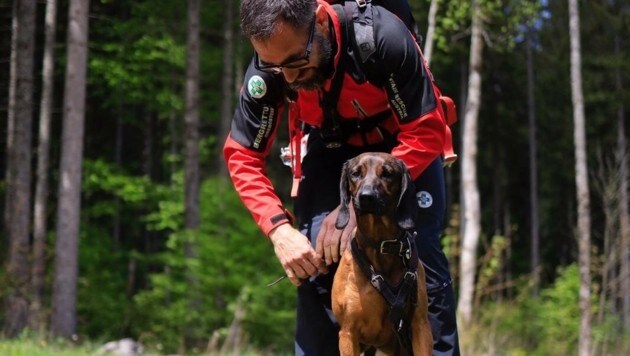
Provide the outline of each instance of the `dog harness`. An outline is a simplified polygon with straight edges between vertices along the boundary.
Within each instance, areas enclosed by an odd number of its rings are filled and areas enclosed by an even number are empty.
[[[379,253],[398,255],[402,260],[405,269],[403,278],[398,286],[393,287],[388,284],[383,275],[374,269],[362,252],[355,237],[351,241],[351,250],[354,258],[363,273],[370,281],[372,285],[383,297],[389,307],[388,319],[391,323],[402,349],[402,355],[412,355],[411,336],[411,319],[404,314],[404,308],[407,302],[414,306],[417,302],[417,272],[419,260],[415,244],[416,232],[405,231],[400,238],[393,240],[386,240],[374,245]]]

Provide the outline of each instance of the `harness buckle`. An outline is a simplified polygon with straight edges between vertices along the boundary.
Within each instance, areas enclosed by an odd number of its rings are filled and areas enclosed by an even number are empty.
[[[365,0],[355,0],[359,8],[363,8],[367,6],[367,1]]]
[[[385,282],[384,277],[383,279],[382,275],[374,273],[371,279],[371,283],[376,289],[380,291],[381,289],[381,283]],[[381,282],[378,281],[380,278]]]
[[[407,271],[404,276],[405,281],[406,280],[408,276],[413,279],[417,279],[417,272],[413,272]]]
[[[379,253],[384,254],[389,254],[393,252],[387,250],[386,248],[386,244],[393,243],[398,243],[399,247],[399,249],[398,253],[401,257],[403,254],[403,250],[404,244],[402,241],[398,240],[386,240],[381,242],[379,250]]]

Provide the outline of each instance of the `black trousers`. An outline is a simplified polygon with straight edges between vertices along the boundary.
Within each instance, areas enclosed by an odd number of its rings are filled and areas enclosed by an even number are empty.
[[[434,342],[434,355],[459,355],[458,337],[455,312],[456,308],[447,259],[441,249],[439,239],[442,229],[445,212],[445,192],[442,160],[438,157],[415,182],[420,209],[416,222],[416,243],[419,257],[425,269],[429,306],[429,316]],[[393,139],[378,145],[362,147],[343,146],[339,148],[325,148],[317,130],[313,130],[309,137],[307,152],[302,165],[304,177],[300,185],[295,204],[295,211],[300,231],[308,237],[314,246],[323,219],[340,204],[339,185],[343,163],[347,160],[361,153],[373,151],[390,152],[395,143]],[[297,324],[295,340],[295,355],[338,355],[338,325],[331,311],[331,289],[336,266],[333,266],[328,274],[312,277],[298,288],[297,315]]]

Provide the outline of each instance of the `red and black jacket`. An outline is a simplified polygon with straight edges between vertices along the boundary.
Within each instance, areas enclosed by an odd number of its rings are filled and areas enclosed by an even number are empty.
[[[440,92],[434,84],[416,41],[404,24],[394,15],[379,7],[373,6],[373,29],[376,50],[365,63],[359,62],[354,58],[346,57],[345,74],[336,109],[341,120],[356,121],[387,112],[390,116],[378,125],[397,137],[397,144],[391,153],[405,162],[414,180],[443,152],[446,142],[447,128],[442,107],[439,103]],[[282,112],[290,106],[289,120],[298,120],[314,127],[321,127],[324,118],[320,102],[322,91],[298,91],[296,100],[289,104],[286,99],[287,91],[283,75],[274,75],[256,70],[252,62],[247,70],[239,101],[223,151],[227,166],[237,192],[266,236],[277,226],[288,221],[282,204],[265,172],[265,162],[278,128]],[[319,5],[324,6],[334,27],[335,40],[339,49],[344,34],[336,12],[326,1],[318,0]],[[370,143],[379,141],[380,133],[376,130],[366,135],[357,133],[347,137],[347,143],[353,145],[363,145],[367,139]],[[337,50],[333,63],[338,64],[341,55],[347,55],[346,51]],[[329,79],[324,85],[323,90],[328,92],[331,84]]]

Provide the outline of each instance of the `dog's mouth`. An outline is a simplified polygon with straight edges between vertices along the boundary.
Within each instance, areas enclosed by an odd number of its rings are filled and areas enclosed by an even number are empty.
[[[375,200],[370,200],[354,199],[353,203],[354,209],[356,214],[360,215],[364,215],[371,214],[379,216],[385,215],[387,211],[387,203],[381,199]]]

